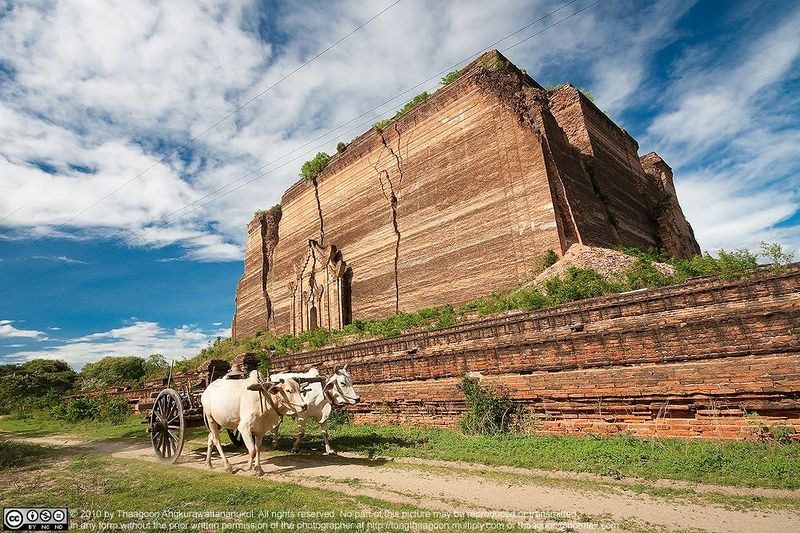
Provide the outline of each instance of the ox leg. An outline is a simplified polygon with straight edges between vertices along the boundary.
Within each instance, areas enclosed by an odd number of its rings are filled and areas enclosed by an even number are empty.
[[[257,475],[263,475],[258,458],[258,444],[249,426],[239,426],[239,431],[243,439],[245,445],[248,451],[248,464],[245,470],[251,470],[255,460],[256,468],[254,473]]]
[[[327,423],[327,419],[320,424],[323,438],[325,446],[325,455],[336,455],[336,451],[330,446],[329,440]]]
[[[294,444],[292,448],[292,453],[298,453],[300,449],[300,445],[301,441],[304,436],[307,419],[305,418],[297,417],[298,429],[298,434]]]
[[[209,468],[213,468],[211,460],[212,448],[214,444],[213,435],[210,431],[208,437],[206,463]]]
[[[214,444],[222,459],[226,472],[231,473],[232,469],[223,451],[219,433],[221,426],[210,418],[208,421],[211,432],[210,435],[210,439]],[[209,446],[207,461],[210,465],[210,448]]]

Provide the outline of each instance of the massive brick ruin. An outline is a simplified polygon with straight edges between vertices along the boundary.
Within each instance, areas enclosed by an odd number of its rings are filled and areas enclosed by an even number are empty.
[[[464,69],[461,76],[382,130],[372,129],[354,140],[344,152],[336,155],[317,179],[295,183],[282,197],[280,208],[256,216],[248,226],[244,274],[237,288],[232,336],[241,337],[265,328],[281,335],[317,328],[339,328],[354,318],[377,318],[449,303],[457,305],[515,285],[526,277],[540,254],[551,249],[561,255],[575,242],[593,246],[662,247],[674,256],[689,257],[700,250],[677,201],[670,168],[655,152],[639,158],[637,142],[569,83],[548,91],[495,51],[484,54]]]
[[[737,439],[763,439],[775,428],[792,428],[800,434],[800,263],[779,270],[768,266],[742,280],[697,279],[675,286],[599,297],[535,311],[510,313],[465,322],[451,327],[275,357],[272,362],[273,371],[304,371],[315,365],[326,375],[347,363],[363,402],[348,408],[356,423],[395,424],[441,427],[456,426],[465,409],[464,396],[458,387],[465,373],[480,374],[482,386],[509,397],[525,411],[525,429],[538,433],[586,435],[628,433],[646,437]],[[210,379],[220,376],[230,365],[223,361],[209,361],[200,369],[174,375],[170,383],[175,389],[201,391]],[[169,380],[148,381],[141,389],[121,388],[104,392],[128,400],[135,409],[145,412]],[[258,361],[248,353],[237,362],[252,369]]]
[[[800,263],[779,271],[767,266],[753,277],[741,280],[696,279],[677,286],[605,296],[536,311],[513,313],[471,321],[447,328],[411,333],[388,339],[367,341],[275,358],[274,370],[305,370],[314,364],[327,374],[347,363],[363,402],[350,408],[356,423],[454,427],[465,410],[464,397],[458,387],[467,372],[481,374],[481,385],[509,397],[526,411],[525,424],[531,432],[575,435],[631,433],[640,436],[731,439],[762,438],[769,427],[791,427],[800,433]]]

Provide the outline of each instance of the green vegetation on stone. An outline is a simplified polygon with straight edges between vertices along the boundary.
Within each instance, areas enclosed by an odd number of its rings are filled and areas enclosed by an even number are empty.
[[[450,72],[441,78],[440,85],[446,86],[455,81],[461,76],[462,72],[461,70],[455,70]]]
[[[270,214],[280,214],[282,208],[280,203],[273,205],[269,210],[258,210],[254,212],[254,218],[259,218],[265,215]]]
[[[426,101],[431,96],[427,91],[417,95],[411,100],[404,105],[401,109],[396,112],[394,116],[377,122],[373,126],[375,130],[382,131],[389,124],[401,117],[420,104]]]
[[[508,431],[513,417],[518,413],[518,407],[511,401],[507,395],[497,395],[485,388],[481,387],[479,379],[470,377],[465,377],[459,387],[465,398],[466,410],[460,422],[462,430],[468,434],[497,435]]]
[[[331,158],[331,156],[324,152],[318,152],[314,158],[305,162],[301,167],[300,176],[302,179],[310,181],[316,178],[327,166]]]

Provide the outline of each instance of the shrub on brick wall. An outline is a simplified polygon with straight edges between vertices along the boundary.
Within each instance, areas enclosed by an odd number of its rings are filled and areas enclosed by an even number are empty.
[[[478,379],[466,376],[459,387],[465,397],[466,411],[461,421],[461,428],[466,433],[487,435],[508,432],[511,421],[516,412],[516,408],[507,395],[496,395],[491,391],[481,387]]]

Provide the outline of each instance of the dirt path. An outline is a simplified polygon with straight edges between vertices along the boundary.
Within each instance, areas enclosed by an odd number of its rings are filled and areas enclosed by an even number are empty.
[[[463,512],[473,514],[504,512],[512,515],[496,517],[509,521],[529,525],[542,525],[542,516],[533,514],[538,511],[565,513],[559,521],[587,522],[629,530],[699,530],[713,532],[757,532],[796,531],[800,522],[800,512],[796,509],[777,509],[761,508],[742,510],[710,503],[703,495],[711,491],[708,486],[686,493],[693,484],[677,483],[684,488],[683,496],[657,497],[646,493],[640,485],[599,481],[597,477],[562,473],[553,474],[540,471],[416,459],[369,459],[352,455],[329,457],[313,454],[290,455],[270,454],[263,466],[267,479],[330,489],[350,495],[363,495],[399,503],[407,503],[430,509]],[[115,441],[86,442],[67,437],[12,438],[91,453],[104,453],[121,458],[155,461],[151,448],[140,441],[130,443]],[[737,488],[714,491],[723,494],[800,500],[800,491]],[[204,469],[204,449],[188,445],[176,466]],[[238,475],[252,475],[241,470],[246,464],[246,455],[232,450],[227,455]],[[676,486],[675,482],[649,484],[650,488]],[[221,472],[221,460],[214,454],[215,471]]]

